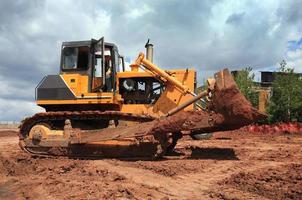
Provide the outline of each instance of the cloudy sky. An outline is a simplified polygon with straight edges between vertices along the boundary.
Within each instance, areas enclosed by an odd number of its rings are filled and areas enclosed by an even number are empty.
[[[117,43],[120,51],[127,59],[134,60],[140,51],[144,51],[144,45],[149,37],[155,46],[155,63],[166,69],[181,67],[193,67],[197,69],[199,83],[203,80],[221,68],[228,67],[233,70],[248,66],[252,66],[255,71],[277,69],[277,63],[284,59],[297,71],[302,72],[302,0],[296,0],[253,0],[194,0],[187,0],[183,1],[169,0],[136,1],[132,0],[116,1],[101,0],[81,1],[69,0],[65,1],[53,0],[46,1],[40,0],[1,0],[0,5],[0,120],[17,120],[42,110],[34,104],[34,88],[45,74],[58,74],[60,47],[62,41],[83,40],[104,36],[106,41]]]

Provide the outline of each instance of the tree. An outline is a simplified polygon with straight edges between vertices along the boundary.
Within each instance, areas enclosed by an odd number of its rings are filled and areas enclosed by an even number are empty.
[[[253,106],[257,107],[258,105],[258,93],[253,90],[254,83],[253,82],[255,75],[256,74],[252,73],[252,69],[251,67],[247,67],[242,70],[238,71],[239,72],[234,76],[236,83],[237,84],[239,88],[241,93],[251,102]]]
[[[294,69],[287,66],[287,63],[283,60],[280,64],[279,74],[278,72],[275,76],[275,79],[272,86],[272,94],[269,105],[268,109],[269,117],[269,121],[272,123],[279,122],[302,121],[302,78],[298,74],[294,73]]]

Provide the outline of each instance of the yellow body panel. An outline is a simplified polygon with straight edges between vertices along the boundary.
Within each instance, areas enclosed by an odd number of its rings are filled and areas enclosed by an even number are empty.
[[[87,75],[75,74],[62,74],[61,76],[66,84],[72,91],[75,95],[76,96],[80,96],[83,94],[87,94],[88,92],[88,77]]]
[[[148,114],[154,116],[161,116],[166,113],[173,108],[179,105],[192,98],[192,94],[185,94],[180,90],[167,82],[166,88],[158,100],[155,104],[122,104],[121,111],[123,112],[139,114]],[[191,90],[189,91],[194,91],[195,87],[195,74],[196,76],[195,70],[169,70],[168,73],[172,75],[175,79],[179,80],[182,84],[187,86]],[[142,77],[155,77],[150,71],[144,72],[132,71],[130,72],[126,72],[118,73],[117,76],[119,78]],[[195,109],[193,104],[183,110],[191,110]]]
[[[120,106],[122,101],[121,95],[120,95],[116,93],[115,94],[110,92],[103,92],[89,93],[88,90],[88,83],[89,83],[87,75],[75,74],[63,74],[59,76],[61,76],[65,83],[72,92],[76,98],[77,99],[71,100],[37,100],[37,104],[40,105],[55,105],[70,104],[68,105],[77,104],[116,104]]]
[[[38,100],[37,104],[42,106],[45,105],[77,105],[81,106],[81,104],[96,105],[100,105],[113,104],[118,106],[121,112],[139,114],[146,114],[158,117],[165,114],[170,110],[183,103],[192,97],[192,95],[183,91],[180,88],[176,87],[162,77],[159,79],[164,82],[165,89],[155,104],[124,104],[121,96],[118,91],[120,78],[148,77],[152,78],[153,77],[160,78],[148,70],[143,71],[136,71],[118,72],[116,75],[116,87],[117,89],[115,93],[111,92],[103,92],[89,93],[88,90],[89,79],[87,75],[75,74],[62,74],[60,75],[68,87],[72,92],[76,98],[72,100]],[[177,80],[185,87],[190,91],[194,91],[195,85],[196,74],[194,70],[181,70],[175,70],[163,71],[169,74],[172,78]],[[184,109],[186,110],[191,110],[195,109],[193,104]]]
[[[185,102],[189,100],[192,96],[191,94],[185,93],[177,88],[170,84],[168,84],[165,90],[155,104],[153,110],[154,113],[159,113],[157,114],[162,115],[166,113],[170,110]],[[190,91],[194,91],[195,87],[195,71],[193,70],[174,70],[172,71],[168,71],[173,74],[173,77],[180,81],[183,85],[186,85]],[[187,107],[183,110],[189,111],[187,110],[192,110],[194,109],[194,105],[192,104]]]

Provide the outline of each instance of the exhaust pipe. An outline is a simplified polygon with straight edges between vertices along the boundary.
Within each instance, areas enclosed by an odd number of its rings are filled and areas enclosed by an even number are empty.
[[[150,61],[151,62],[153,62],[153,44],[149,43],[150,39],[149,38],[146,44],[145,43],[146,53],[146,59]]]

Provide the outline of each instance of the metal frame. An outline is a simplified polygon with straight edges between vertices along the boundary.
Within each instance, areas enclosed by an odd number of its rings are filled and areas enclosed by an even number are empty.
[[[91,43],[88,41],[73,41],[71,42],[63,42],[61,47],[61,51],[60,68],[60,73],[64,72],[65,73],[71,72],[75,71],[84,73],[85,75],[88,72],[91,64],[90,62],[91,58],[89,54],[88,62],[88,66],[86,70],[78,69],[63,69],[63,47],[80,47],[87,46],[90,50],[91,46]]]
[[[76,41],[64,42],[62,43],[61,52],[60,69],[60,73],[72,73],[74,72],[82,74],[87,74],[89,78],[88,79],[89,82],[88,87],[88,91],[92,92],[92,88],[94,73],[94,55],[95,51],[93,46],[101,42],[102,48],[102,69],[103,77],[102,81],[104,86],[106,85],[106,79],[105,62],[105,58],[104,51],[105,53],[105,48],[110,48],[112,59],[112,87],[115,95],[116,87],[115,81],[116,79],[116,68],[118,63],[116,63],[115,58],[115,53],[117,53],[119,58],[118,50],[117,46],[115,44],[111,43],[105,43],[104,38],[105,37],[103,37],[98,40],[93,39],[85,41]],[[63,61],[63,47],[80,47],[82,46],[86,46],[90,48],[90,52],[89,56],[88,67],[86,70],[78,69],[63,69],[62,63]],[[124,69],[124,63],[123,65],[123,71]]]

